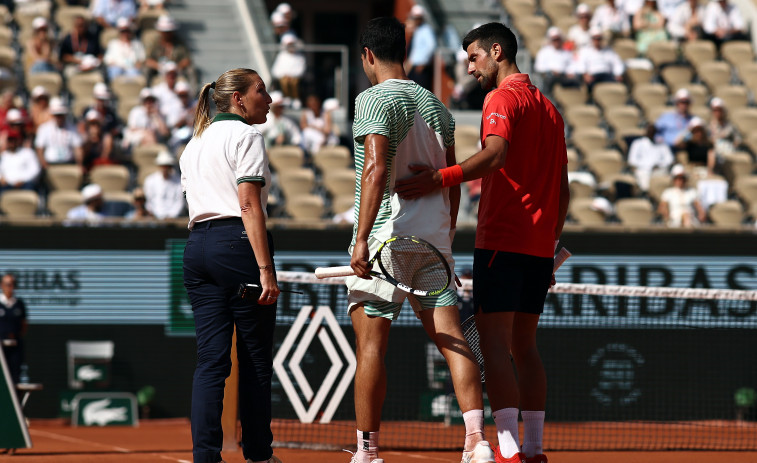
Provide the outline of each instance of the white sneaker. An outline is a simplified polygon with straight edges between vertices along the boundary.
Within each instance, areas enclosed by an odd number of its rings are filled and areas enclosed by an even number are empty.
[[[471,452],[463,452],[461,463],[487,463],[495,462],[495,457],[490,445],[487,441],[479,441]]]
[[[352,459],[351,457],[350,463],[358,463],[356,457],[356,453],[354,453],[348,450],[344,449],[344,451],[352,454]],[[384,463],[384,460],[379,458],[371,460],[371,463]]]

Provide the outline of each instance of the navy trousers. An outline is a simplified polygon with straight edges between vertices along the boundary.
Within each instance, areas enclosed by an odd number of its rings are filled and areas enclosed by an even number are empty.
[[[259,269],[241,219],[222,219],[194,225],[184,251],[184,282],[193,310],[196,332],[198,359],[193,381],[191,416],[194,463],[215,463],[220,462],[223,436],[221,421],[225,380],[230,375],[231,361],[230,356],[233,328],[237,328],[237,349],[239,364],[239,397],[243,455],[254,461],[268,460],[272,455],[271,408],[271,389],[273,346],[273,335],[276,317],[276,305],[261,306],[254,300],[243,300],[237,294],[240,283],[259,283]],[[270,232],[268,238],[270,253],[274,254]]]

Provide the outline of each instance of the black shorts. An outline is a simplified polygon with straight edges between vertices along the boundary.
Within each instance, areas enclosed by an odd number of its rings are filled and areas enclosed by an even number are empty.
[[[473,295],[476,311],[480,307],[484,313],[501,312],[521,312],[535,314],[542,314],[545,300],[551,282],[554,259],[509,252],[495,251],[476,248],[474,252],[473,279]]]

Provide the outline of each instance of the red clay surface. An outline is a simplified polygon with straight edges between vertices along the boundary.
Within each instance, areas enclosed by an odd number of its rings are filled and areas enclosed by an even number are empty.
[[[139,427],[73,428],[61,421],[35,421],[31,422],[30,432],[34,448],[17,450],[14,455],[0,455],[0,462],[33,463],[107,462],[120,463],[145,462],[192,463],[190,428],[187,420],[164,420],[142,421]],[[661,452],[548,452],[550,463],[576,463],[599,462],[624,463],[691,463],[717,461],[732,463],[757,463],[757,452],[742,452],[669,451]],[[348,463],[350,454],[337,451],[317,451],[277,448],[274,453],[285,463],[303,462],[316,463]],[[380,456],[388,463],[446,462],[455,463],[460,462],[460,452],[383,451]],[[223,457],[229,463],[240,463],[244,461],[240,450],[224,452]]]

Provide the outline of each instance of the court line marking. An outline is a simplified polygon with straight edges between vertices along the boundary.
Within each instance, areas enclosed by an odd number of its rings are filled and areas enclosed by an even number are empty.
[[[193,463],[188,460],[178,459],[174,457],[171,457],[163,455],[157,455],[162,459],[174,461],[178,463]]]
[[[123,453],[131,453],[132,450],[120,447],[103,444],[96,442],[54,433],[35,429],[31,429],[30,432],[33,435],[38,435],[42,437],[47,437],[70,443],[82,444],[109,449],[112,450]]]
[[[384,452],[384,454],[393,454],[393,455],[425,460],[428,461],[439,461],[447,462],[451,461],[447,458],[431,457],[427,455],[411,454],[412,453],[398,452],[391,451],[389,452]]]

